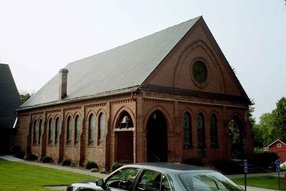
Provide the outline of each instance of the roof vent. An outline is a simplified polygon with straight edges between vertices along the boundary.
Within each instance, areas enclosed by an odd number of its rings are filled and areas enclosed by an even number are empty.
[[[62,99],[66,97],[67,95],[67,78],[68,70],[66,69],[61,69],[59,72],[60,77],[59,92],[59,98]]]

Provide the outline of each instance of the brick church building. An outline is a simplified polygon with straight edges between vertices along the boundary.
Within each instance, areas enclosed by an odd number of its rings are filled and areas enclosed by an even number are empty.
[[[39,156],[50,156],[56,161],[69,159],[80,165],[86,160],[94,161],[103,168],[109,168],[113,162],[133,163],[137,162],[156,161],[182,162],[191,158],[201,158],[204,162],[209,164],[219,159],[245,156],[253,154],[253,142],[250,123],[248,117],[248,108],[250,101],[247,95],[201,16],[110,50],[70,63],[49,81],[18,109],[17,142],[27,154],[35,154]],[[238,140],[234,141],[232,134],[233,127],[238,133]]]

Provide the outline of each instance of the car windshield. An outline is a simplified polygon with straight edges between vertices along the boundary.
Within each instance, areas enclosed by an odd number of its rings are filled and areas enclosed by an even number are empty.
[[[180,174],[179,177],[180,180],[183,184],[187,191],[242,191],[243,189],[238,186],[226,177],[219,173],[215,172],[197,172],[195,173],[188,173]]]

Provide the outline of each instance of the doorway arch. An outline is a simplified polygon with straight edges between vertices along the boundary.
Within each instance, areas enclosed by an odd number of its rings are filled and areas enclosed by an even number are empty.
[[[168,140],[167,125],[165,117],[161,111],[157,110],[156,110],[149,116],[147,124],[147,161],[150,162],[167,162],[168,158]]]

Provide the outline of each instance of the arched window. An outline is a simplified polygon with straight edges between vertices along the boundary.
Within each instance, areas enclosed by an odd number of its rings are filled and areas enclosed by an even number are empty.
[[[192,135],[191,120],[190,114],[186,112],[185,114],[184,112],[183,121],[184,139],[184,148],[188,148],[192,147]]]
[[[100,142],[98,142],[99,144],[102,139],[103,139],[105,131],[105,115],[102,113],[101,112],[99,116],[99,120],[98,127],[99,125],[98,130],[98,141]]]
[[[72,121],[70,115],[67,120],[67,134],[66,141],[67,139],[67,144],[71,144],[72,142]]]
[[[42,131],[42,124],[43,122],[40,118],[39,127],[39,135],[38,133],[39,136],[38,141],[38,145],[42,144],[41,143]]]
[[[37,121],[35,120],[33,124],[33,143],[34,145],[37,144],[37,136],[38,138],[37,134],[38,130],[37,124]]]
[[[89,118],[88,129],[88,144],[94,144],[94,140],[95,126],[95,118],[93,114],[91,114]]]
[[[50,145],[53,141],[53,126],[52,119],[49,120],[48,131],[48,142]]]
[[[201,148],[205,148],[205,122],[204,117],[202,113],[201,112],[198,116],[197,126],[198,142],[198,147]]]
[[[74,143],[77,144],[80,138],[80,130],[81,126],[80,121],[80,117],[77,115],[75,119],[75,130],[74,139]]]
[[[211,147],[215,148],[218,147],[218,140],[217,125],[217,119],[215,115],[212,115],[210,119],[210,127],[211,143]]]
[[[57,117],[55,123],[55,144],[58,144],[59,136],[60,122],[59,117]]]

